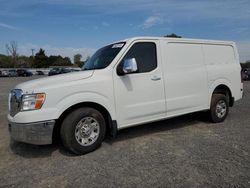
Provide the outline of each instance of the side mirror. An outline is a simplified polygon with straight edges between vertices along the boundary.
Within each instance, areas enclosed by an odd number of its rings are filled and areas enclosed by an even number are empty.
[[[119,75],[123,75],[132,73],[137,72],[138,69],[136,60],[135,58],[131,58],[129,59],[125,59],[120,65],[117,70],[117,74]]]

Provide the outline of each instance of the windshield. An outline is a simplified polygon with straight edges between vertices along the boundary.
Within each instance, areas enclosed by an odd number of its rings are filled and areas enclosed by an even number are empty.
[[[82,70],[86,70],[101,69],[106,68],[113,60],[123,47],[125,45],[124,41],[123,43],[118,43],[109,45],[104,47],[100,49],[86,62],[82,68]]]

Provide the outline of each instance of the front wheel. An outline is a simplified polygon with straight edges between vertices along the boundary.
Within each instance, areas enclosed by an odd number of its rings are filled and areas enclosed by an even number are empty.
[[[84,107],[77,109],[70,113],[64,120],[61,127],[60,133],[63,145],[70,151],[74,153],[79,155],[83,154],[88,153],[98,148],[101,144],[105,136],[106,131],[106,127],[105,120],[101,113],[98,111],[92,108],[87,107]]]
[[[229,102],[226,96],[222,94],[213,94],[211,102],[210,110],[209,113],[211,121],[215,123],[223,122],[227,116],[229,111]]]

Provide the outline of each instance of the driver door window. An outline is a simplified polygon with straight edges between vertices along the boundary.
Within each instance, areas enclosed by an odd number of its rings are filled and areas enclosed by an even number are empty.
[[[149,42],[138,42],[133,45],[124,57],[123,60],[126,59],[128,59],[135,58],[137,63],[138,71],[136,72],[140,73],[149,72],[153,70],[157,67],[157,60],[156,51],[156,47],[155,43]]]

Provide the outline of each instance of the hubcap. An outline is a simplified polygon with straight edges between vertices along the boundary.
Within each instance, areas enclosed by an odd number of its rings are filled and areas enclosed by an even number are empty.
[[[91,117],[83,117],[78,123],[75,129],[75,137],[78,143],[83,146],[88,146],[92,144],[98,139],[100,131],[100,126],[98,122],[95,118]]]
[[[217,117],[222,118],[225,116],[227,110],[227,106],[224,100],[220,100],[220,102],[219,100],[216,106],[216,113]]]

